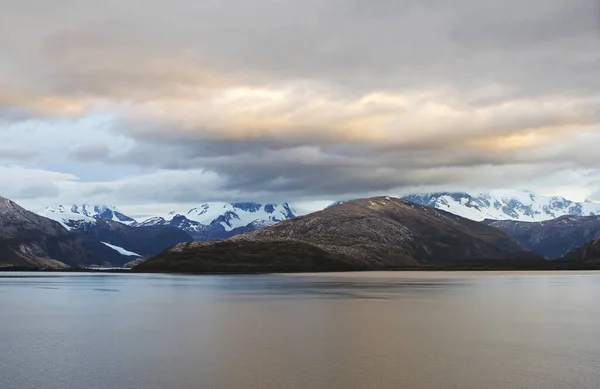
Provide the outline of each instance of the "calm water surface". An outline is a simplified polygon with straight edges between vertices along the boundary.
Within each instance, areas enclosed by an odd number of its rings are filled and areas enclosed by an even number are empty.
[[[320,274],[316,275],[194,276],[165,275],[0,273],[0,388],[79,388],[96,389],[119,388],[439,388],[600,388],[600,273],[384,273]]]

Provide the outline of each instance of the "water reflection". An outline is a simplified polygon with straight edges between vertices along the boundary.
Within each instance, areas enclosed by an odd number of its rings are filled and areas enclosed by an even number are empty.
[[[600,383],[598,334],[600,278],[599,273],[359,273],[308,275],[198,276],[165,275],[12,273],[0,275],[0,306],[2,310],[0,369],[0,388],[199,388],[370,388],[510,388],[535,387],[552,388],[597,387]]]

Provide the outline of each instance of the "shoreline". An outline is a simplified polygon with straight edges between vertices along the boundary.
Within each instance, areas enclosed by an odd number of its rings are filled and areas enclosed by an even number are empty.
[[[320,271],[313,269],[287,271],[283,269],[279,270],[274,269],[270,270],[244,271],[208,271],[204,272],[184,271],[144,271],[132,269],[120,268],[82,268],[60,269],[49,269],[18,267],[0,267],[0,273],[13,272],[36,272],[59,273],[104,273],[127,274],[170,274],[193,275],[248,275],[271,274],[311,274],[373,272],[383,271],[390,272],[456,272],[465,271],[480,272],[503,271],[522,271],[526,272],[533,271],[600,271],[600,266],[589,265],[578,263],[554,262],[552,263],[542,264],[538,263],[524,264],[520,266],[514,266],[498,264],[466,264],[463,266],[433,266],[418,268],[413,267],[397,268],[332,270],[330,271]]]

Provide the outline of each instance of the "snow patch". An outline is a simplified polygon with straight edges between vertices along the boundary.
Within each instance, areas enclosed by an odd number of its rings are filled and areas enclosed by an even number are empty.
[[[103,244],[116,251],[123,255],[128,256],[133,256],[142,257],[142,256],[138,254],[127,250],[119,246],[114,245],[104,242],[102,242]]]

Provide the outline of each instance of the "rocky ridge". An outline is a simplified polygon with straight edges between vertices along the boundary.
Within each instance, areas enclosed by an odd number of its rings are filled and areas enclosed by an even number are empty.
[[[380,197],[347,201],[319,212],[284,221],[267,228],[236,236],[224,241],[182,243],[135,267],[136,271],[231,271],[242,270],[305,271],[329,269],[364,270],[410,268],[419,269],[440,266],[467,261],[485,261],[521,258],[525,260],[540,260],[539,256],[523,249],[517,241],[500,230],[433,208],[390,197]],[[302,261],[302,252],[308,253],[318,261]]]

